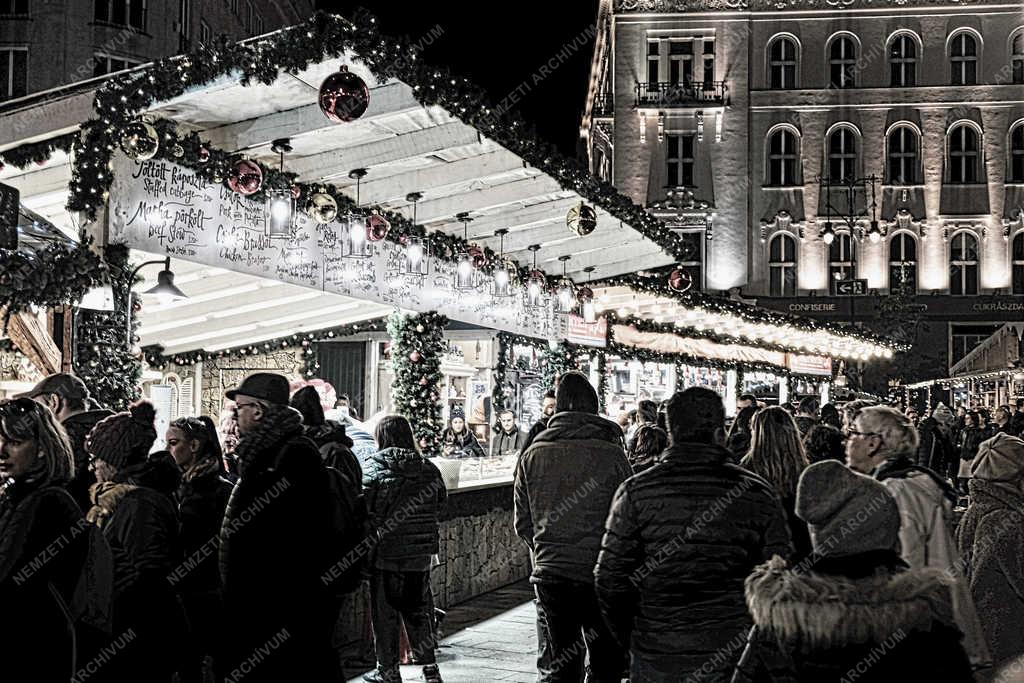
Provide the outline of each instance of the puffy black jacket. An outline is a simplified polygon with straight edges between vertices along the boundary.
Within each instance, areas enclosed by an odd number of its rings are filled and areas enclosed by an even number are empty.
[[[0,602],[5,618],[4,649],[10,659],[2,678],[13,683],[26,683],[37,681],[68,681],[75,666],[68,620],[50,589],[51,584],[65,603],[70,604],[72,595],[83,569],[87,551],[87,534],[83,532],[85,522],[81,511],[67,491],[57,486],[37,486],[27,481],[19,482],[0,495]]]
[[[438,467],[414,451],[398,448],[387,448],[376,453],[367,460],[362,479],[366,495],[371,528],[377,531],[379,539],[374,556],[377,565],[427,559],[439,551],[439,527],[441,510],[447,498],[447,491]]]
[[[343,473],[354,483],[360,482],[362,478],[362,470],[359,460],[352,449],[354,442],[347,434],[345,425],[334,421],[326,421],[321,425],[305,427],[305,435],[313,441],[319,449],[325,465],[337,469]]]
[[[447,428],[442,434],[443,452],[445,457],[454,458],[487,457],[484,450],[474,434],[467,427],[463,432],[456,434],[451,428]]]
[[[177,492],[182,545],[185,559],[180,581],[176,584],[181,592],[207,592],[219,590],[220,580],[217,562],[220,530],[233,486],[215,469],[199,475],[188,481],[183,481]]]
[[[113,414],[111,411],[102,409],[79,413],[68,417],[61,422],[67,433],[74,457],[74,466],[73,479],[68,483],[67,488],[84,514],[88,512],[92,505],[90,497],[90,488],[96,481],[94,474],[90,471],[88,465],[90,456],[85,447],[86,436],[99,421]]]
[[[746,582],[746,596],[756,624],[733,679],[734,683],[777,683],[857,681],[861,683],[888,683],[894,681],[933,681],[941,683],[968,683],[975,680],[953,619],[952,600],[948,583],[940,571],[925,569],[905,571],[906,566],[893,551],[871,551],[859,555],[820,559],[807,573],[794,572],[779,557],[757,568]]]
[[[622,447],[622,429],[616,424],[595,414],[565,411],[555,414],[519,460],[515,475],[515,531],[533,551],[533,582],[551,579],[568,579],[591,584],[609,506],[617,487],[633,473]]]
[[[705,680],[721,680],[738,659],[750,620],[743,594],[743,582],[755,566],[777,554],[788,557],[792,551],[786,516],[769,484],[749,471],[728,462],[732,455],[721,446],[682,442],[669,447],[653,467],[627,480],[615,494],[595,572],[595,585],[603,613],[621,642],[631,646],[634,679],[648,681],[680,681],[710,662],[714,672],[704,671]]]

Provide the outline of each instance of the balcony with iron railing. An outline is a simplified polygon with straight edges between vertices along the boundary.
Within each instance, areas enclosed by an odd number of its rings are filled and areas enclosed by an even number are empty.
[[[726,81],[686,81],[684,82],[638,82],[635,87],[636,93],[635,107],[668,108],[681,107],[679,108],[715,105],[724,106],[728,104],[728,87]]]

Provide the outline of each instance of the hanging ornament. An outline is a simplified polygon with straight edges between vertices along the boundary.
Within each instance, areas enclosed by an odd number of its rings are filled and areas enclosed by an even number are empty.
[[[318,192],[313,194],[310,198],[305,211],[317,222],[323,224],[329,223],[335,219],[338,213],[338,205],[334,197],[328,194]]]
[[[235,163],[231,172],[228,178],[228,185],[234,191],[244,196],[248,196],[256,193],[261,189],[263,180],[263,172],[261,167],[257,164],[249,160],[243,159]]]
[[[594,293],[592,289],[588,286],[582,286],[578,291],[576,295],[578,301],[582,304],[591,303],[594,299]]]
[[[208,148],[204,147],[200,147],[197,152],[197,161],[201,164],[205,164],[209,162],[211,154]]]
[[[417,363],[422,359],[422,355],[418,350],[414,350],[408,356],[411,361]]]
[[[422,324],[418,324],[416,327],[417,334],[418,333],[422,334],[425,330],[424,326]]]
[[[151,124],[141,121],[133,121],[126,126],[122,132],[120,139],[120,145],[125,154],[134,160],[142,161],[154,158],[159,148],[159,137],[155,129]]]
[[[597,228],[597,214],[594,208],[582,202],[569,209],[566,220],[567,226],[576,234],[580,236],[585,236],[590,234]]]
[[[471,258],[473,269],[481,269],[486,263],[486,256],[483,249],[477,245],[470,245],[467,251]]]
[[[184,148],[179,144],[175,144],[172,148],[172,155],[177,158],[180,158],[184,156]]]
[[[300,186],[296,185],[292,185],[290,189],[292,198],[296,200],[300,198],[302,191]]]
[[[339,71],[328,76],[322,83],[319,93],[319,106],[327,118],[336,123],[352,121],[364,115],[369,103],[369,90],[365,81],[355,74],[349,72],[347,66],[341,66]]]
[[[385,239],[391,227],[389,221],[381,215],[377,213],[372,213],[367,220],[367,239],[371,242],[376,242]]]
[[[693,283],[691,275],[684,270],[676,268],[669,274],[668,283],[671,289],[680,292],[684,292],[690,289]]]
[[[142,303],[140,299],[133,297],[132,306],[133,312],[138,312],[142,310]]]

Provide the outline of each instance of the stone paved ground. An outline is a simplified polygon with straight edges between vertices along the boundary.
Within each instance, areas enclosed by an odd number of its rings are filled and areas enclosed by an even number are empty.
[[[516,683],[533,683],[536,679],[536,642],[535,609],[532,602],[533,592],[529,584],[524,581],[479,597],[449,610],[442,629],[447,636],[442,640],[438,662],[445,683],[486,683],[493,681]],[[402,681],[423,681],[422,670],[417,666],[402,666]],[[354,678],[351,683],[361,683],[362,678]]]

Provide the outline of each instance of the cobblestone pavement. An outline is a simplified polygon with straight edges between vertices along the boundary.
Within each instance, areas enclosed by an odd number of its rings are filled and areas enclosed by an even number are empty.
[[[529,584],[524,581],[479,597],[449,610],[442,629],[447,636],[442,640],[438,658],[439,667],[445,683],[486,683],[493,681],[516,683],[533,683],[536,679],[536,640],[535,609],[532,601],[533,592]],[[417,666],[402,666],[401,670],[403,681],[423,681],[422,670]],[[362,683],[362,678],[353,678],[351,683]]]

